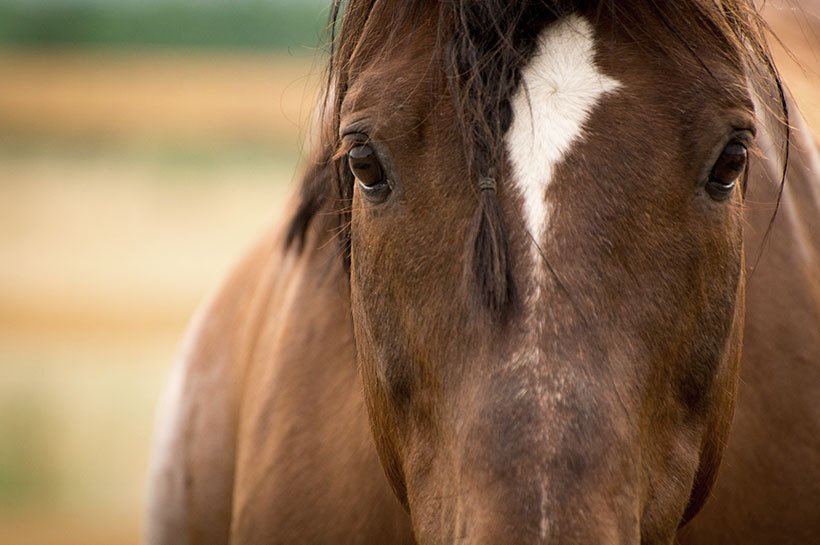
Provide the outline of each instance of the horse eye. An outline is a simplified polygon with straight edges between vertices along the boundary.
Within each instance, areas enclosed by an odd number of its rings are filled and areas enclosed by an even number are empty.
[[[357,180],[361,188],[366,191],[375,191],[386,187],[386,182],[381,164],[373,148],[369,145],[365,144],[354,146],[348,153],[348,165],[351,172]]]
[[[705,186],[708,193],[714,200],[724,200],[730,196],[739,178],[744,172],[746,167],[748,151],[745,144],[735,140],[726,145],[720,156],[714,165]]]

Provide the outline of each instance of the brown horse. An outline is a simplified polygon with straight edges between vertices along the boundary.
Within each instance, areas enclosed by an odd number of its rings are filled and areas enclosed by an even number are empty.
[[[351,0],[334,10],[333,45],[321,143],[295,198],[291,217],[262,240],[197,315],[168,392],[156,446],[148,529],[149,544],[394,544],[526,544],[813,543],[820,537],[820,197],[817,151],[800,118],[790,111],[763,36],[763,23],[751,4],[737,0],[524,1],[486,0]]]

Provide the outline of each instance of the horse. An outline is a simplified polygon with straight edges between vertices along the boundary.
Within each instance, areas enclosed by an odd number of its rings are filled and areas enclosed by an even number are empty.
[[[353,0],[333,6],[330,61],[316,144],[285,217],[254,246],[196,314],[163,399],[153,457],[146,537],[149,544],[631,544],[811,543],[820,535],[820,196],[818,150],[780,79],[766,43],[764,21],[752,3],[741,0],[446,0]]]

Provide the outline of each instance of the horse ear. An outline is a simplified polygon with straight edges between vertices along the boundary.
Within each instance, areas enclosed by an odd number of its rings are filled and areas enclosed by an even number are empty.
[[[323,146],[319,153],[314,154],[301,180],[299,202],[297,209],[290,221],[285,240],[286,248],[291,248],[295,246],[297,251],[301,252],[304,247],[307,236],[307,232],[313,219],[323,207],[329,197],[332,181],[332,154],[327,146]]]

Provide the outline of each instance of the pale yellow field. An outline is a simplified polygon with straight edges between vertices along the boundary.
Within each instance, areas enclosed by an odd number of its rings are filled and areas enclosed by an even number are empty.
[[[49,53],[0,51],[0,542],[18,544],[121,544],[137,542],[153,407],[187,319],[196,304],[255,235],[281,213],[281,203],[295,172],[320,67],[314,58],[243,54],[189,54],[78,52]],[[778,49],[781,66],[812,127],[820,127],[820,65],[816,18],[780,12],[771,20],[802,65],[800,70]]]

